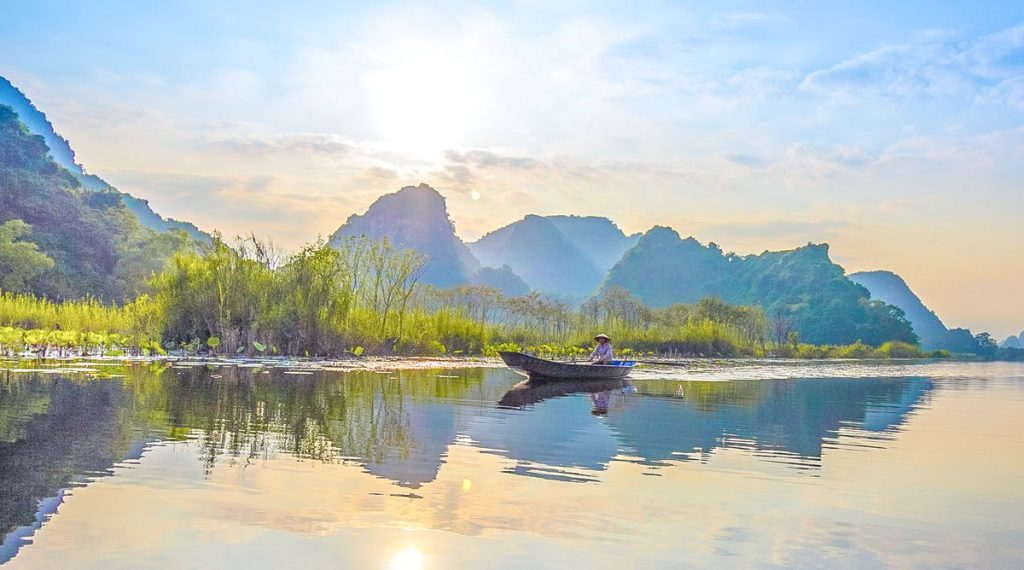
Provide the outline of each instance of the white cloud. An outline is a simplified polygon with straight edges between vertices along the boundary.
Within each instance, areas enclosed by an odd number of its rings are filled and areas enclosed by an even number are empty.
[[[989,86],[1021,74],[1024,70],[1024,24],[962,42],[938,42],[889,45],[848,59],[828,68],[817,70],[807,74],[801,85],[805,91],[831,93],[862,93],[903,97],[921,94],[936,96],[970,96]]]

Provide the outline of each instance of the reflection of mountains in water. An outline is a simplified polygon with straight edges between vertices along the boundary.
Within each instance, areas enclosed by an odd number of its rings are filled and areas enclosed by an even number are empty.
[[[761,451],[795,455],[810,460],[821,459],[823,444],[837,436],[840,428],[846,427],[874,432],[885,432],[897,426],[933,386],[927,379],[826,379],[774,381],[748,381],[728,383],[725,389],[742,394],[739,400],[716,401],[713,405],[687,397],[686,389],[700,390],[701,385],[683,386],[683,398],[653,397],[641,398],[607,420],[630,452],[648,462],[657,462],[696,451],[706,454],[719,447],[748,447]]]
[[[537,386],[538,401],[519,410],[467,409],[430,403],[411,404],[406,409],[417,445],[386,463],[367,464],[367,471],[414,487],[434,479],[444,459],[444,450],[461,434],[480,447],[519,462],[510,472],[546,477],[577,479],[580,475],[547,468],[601,470],[622,452],[650,464],[693,457],[705,457],[718,447],[751,448],[768,457],[795,457],[797,465],[813,465],[820,461],[823,447],[844,428],[883,434],[897,427],[933,387],[925,378],[902,379],[832,379],[724,382],[640,382],[638,394],[623,395],[617,387],[611,387],[613,407],[605,418],[590,416],[590,401],[584,396],[558,397],[588,390],[587,386],[567,384],[562,392],[548,385]],[[504,373],[487,373],[481,391],[490,394],[508,383]],[[510,390],[500,400],[506,404],[514,391],[518,400],[530,400],[530,390]]]
[[[620,386],[577,385],[510,388],[519,377],[505,370],[419,371],[389,375],[320,373],[299,378],[227,368],[214,372],[202,368],[189,370],[133,370],[127,378],[78,382],[31,375],[0,387],[0,516],[4,532],[35,525],[59,504],[61,490],[85,478],[105,475],[116,462],[138,457],[150,441],[190,439],[207,471],[224,460],[250,462],[283,454],[330,462],[355,462],[374,475],[413,489],[436,478],[450,446],[461,440],[515,461],[509,473],[568,480],[591,480],[617,456],[626,455],[648,464],[705,456],[720,447],[747,447],[770,457],[794,457],[811,465],[820,460],[822,450],[843,428],[884,433],[898,426],[933,387],[926,379],[849,379],[713,382],[642,381],[634,394],[624,394]],[[607,387],[611,396],[608,415],[592,416],[590,390]]]
[[[796,458],[792,463],[805,466],[817,464],[825,444],[836,438],[841,428],[884,433],[896,428],[933,387],[927,379],[836,379],[718,382],[638,382],[638,395],[622,395],[614,391],[611,412],[601,420],[589,417],[587,407],[576,398],[560,398],[543,401],[527,413],[499,418],[480,418],[468,425],[465,431],[479,444],[525,464],[588,470],[603,470],[616,455],[625,454],[648,464],[706,456],[719,447],[750,448],[767,457]],[[550,470],[517,469],[545,477]]]
[[[114,382],[80,382],[51,378],[21,380],[8,378],[0,384],[0,518],[0,535],[3,539],[0,549],[0,565],[12,558],[31,536],[61,505],[65,488],[87,484],[90,479],[108,475],[116,462],[141,457],[146,440],[133,440],[132,423],[124,410],[131,410],[131,398],[121,384]]]

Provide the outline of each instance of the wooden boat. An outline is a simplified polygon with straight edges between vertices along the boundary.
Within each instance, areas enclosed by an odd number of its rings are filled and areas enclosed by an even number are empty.
[[[618,379],[625,378],[635,365],[635,361],[617,360],[607,364],[588,364],[552,361],[540,358],[519,352],[498,352],[504,363],[515,371],[534,379],[577,380]]]

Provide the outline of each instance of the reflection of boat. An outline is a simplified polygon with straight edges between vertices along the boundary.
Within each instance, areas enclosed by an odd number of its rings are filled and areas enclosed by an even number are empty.
[[[504,407],[519,407],[536,404],[541,401],[562,396],[573,393],[591,393],[622,388],[629,385],[627,380],[619,378],[617,379],[604,379],[590,380],[582,382],[573,380],[559,380],[540,382],[528,380],[515,385],[503,395],[498,405]]]
[[[616,360],[609,364],[584,364],[552,361],[517,352],[498,352],[504,363],[515,371],[522,373],[533,379],[582,380],[609,379],[620,379],[626,377],[631,371],[636,362]]]

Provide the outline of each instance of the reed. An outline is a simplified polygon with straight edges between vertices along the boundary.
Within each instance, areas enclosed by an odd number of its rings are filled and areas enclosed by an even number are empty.
[[[791,333],[782,344],[770,342],[767,319],[759,307],[733,306],[713,298],[662,308],[650,308],[622,289],[609,288],[579,305],[535,293],[510,298],[489,287],[470,285],[441,290],[419,283],[424,259],[387,242],[355,238],[339,244],[314,243],[287,257],[276,256],[272,247],[250,236],[230,246],[217,237],[211,244],[177,254],[165,270],[149,280],[150,293],[123,305],[110,305],[91,299],[56,302],[27,295],[0,293],[0,349],[9,353],[27,350],[94,353],[122,350],[137,353],[161,352],[166,349],[199,352],[335,357],[351,354],[438,355],[494,355],[500,349],[526,350],[548,356],[577,357],[585,355],[597,331],[612,336],[619,354],[717,357],[894,358],[923,355],[913,344],[889,342],[876,349],[859,342],[846,348],[800,344]]]

